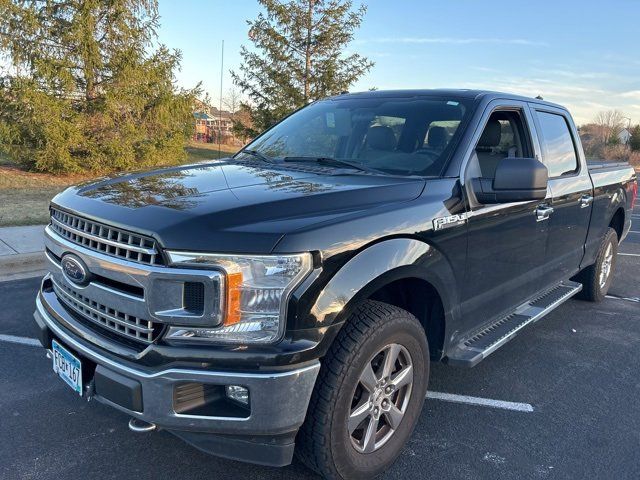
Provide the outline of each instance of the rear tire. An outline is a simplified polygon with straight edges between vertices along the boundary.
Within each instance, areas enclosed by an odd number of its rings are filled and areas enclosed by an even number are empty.
[[[425,332],[418,320],[407,311],[385,303],[365,300],[355,311],[347,321],[323,361],[310,402],[306,419],[297,436],[296,453],[307,466],[327,479],[355,479],[375,477],[389,468],[398,457],[419,419],[427,388],[429,372],[429,352]]]
[[[595,263],[585,269],[577,276],[577,280],[583,285],[583,289],[579,296],[583,299],[594,302],[599,302],[604,299],[611,285],[615,269],[618,247],[618,239],[616,231],[609,227],[604,236],[597,255]]]

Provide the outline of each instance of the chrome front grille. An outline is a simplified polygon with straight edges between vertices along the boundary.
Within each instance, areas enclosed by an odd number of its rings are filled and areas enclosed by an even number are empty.
[[[54,291],[61,302],[86,319],[100,327],[111,331],[123,337],[145,343],[152,343],[160,329],[161,325],[155,325],[151,321],[131,315],[91,299],[65,284],[54,281],[52,281]]]
[[[163,259],[155,242],[152,238],[133,233],[74,215],[52,207],[51,212],[51,226],[54,231],[71,242],[108,255],[147,265],[164,265]]]

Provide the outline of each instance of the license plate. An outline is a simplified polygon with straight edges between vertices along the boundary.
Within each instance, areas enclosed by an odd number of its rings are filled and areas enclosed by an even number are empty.
[[[81,361],[61,345],[54,340],[52,340],[53,362],[53,368],[54,372],[77,393],[82,396],[82,368]]]

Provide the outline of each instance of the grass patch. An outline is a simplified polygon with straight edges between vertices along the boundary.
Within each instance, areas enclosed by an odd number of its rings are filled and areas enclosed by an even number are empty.
[[[21,169],[7,157],[0,154],[0,226],[10,226],[44,224],[49,222],[49,215],[48,208],[51,198],[69,186],[85,181],[95,176],[90,174],[86,175],[56,175],[28,172]],[[190,143],[185,149],[187,153],[187,158],[178,163],[191,163],[231,156],[238,148],[223,145],[219,155],[217,144]]]
[[[48,207],[50,199],[68,186],[88,179],[91,176],[83,175],[56,176],[54,175],[26,172],[13,166],[7,166],[6,162],[4,165],[0,165],[0,226],[6,226],[44,224],[48,222]]]
[[[188,157],[188,161],[193,162],[229,157],[239,150],[237,147],[225,145],[221,145],[219,152],[217,144],[202,143],[190,142],[188,146],[185,148]]]

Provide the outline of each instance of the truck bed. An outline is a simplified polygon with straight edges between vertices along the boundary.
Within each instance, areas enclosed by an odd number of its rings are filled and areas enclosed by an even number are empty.
[[[596,170],[609,169],[609,168],[613,169],[623,167],[629,167],[629,163],[625,161],[613,160],[591,159],[587,159],[587,166],[590,171]]]

